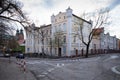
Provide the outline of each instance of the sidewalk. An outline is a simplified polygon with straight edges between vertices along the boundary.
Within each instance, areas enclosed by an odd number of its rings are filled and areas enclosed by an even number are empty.
[[[24,73],[21,69],[20,71],[20,67],[15,63],[11,61],[9,64],[9,59],[7,58],[0,58],[0,80],[36,80],[36,79],[30,71],[28,70],[25,72]]]

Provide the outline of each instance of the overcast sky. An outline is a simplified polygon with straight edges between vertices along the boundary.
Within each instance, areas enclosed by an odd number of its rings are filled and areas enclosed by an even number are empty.
[[[33,22],[38,25],[49,24],[51,23],[50,20],[51,15],[54,14],[56,15],[57,14],[61,11],[61,12],[65,12],[65,11],[69,6],[73,9],[73,13],[79,16],[83,13],[86,12],[86,13],[89,12],[93,12],[97,9],[104,8],[109,8],[110,10],[110,14],[112,22],[109,26],[108,28],[107,26],[107,31],[109,31],[112,36],[115,35],[117,35],[118,38],[120,38],[120,25],[119,27],[120,23],[120,0],[19,0],[24,4],[23,9],[28,15]]]

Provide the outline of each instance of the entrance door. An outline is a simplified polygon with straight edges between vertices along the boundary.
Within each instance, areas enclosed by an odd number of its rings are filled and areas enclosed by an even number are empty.
[[[76,56],[78,56],[78,50],[76,48]]]
[[[58,51],[60,52],[58,52],[58,56],[61,57],[61,49],[60,47]]]

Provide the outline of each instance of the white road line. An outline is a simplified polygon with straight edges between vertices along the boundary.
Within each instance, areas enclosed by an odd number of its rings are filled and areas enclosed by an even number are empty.
[[[42,74],[47,75],[48,73],[47,72],[43,72]]]
[[[75,60],[78,61],[78,59]]]
[[[54,70],[54,68],[52,68],[47,71],[50,72]]]
[[[40,61],[28,61],[25,63],[32,64],[38,64],[42,62]]]
[[[61,65],[64,66],[63,62]]]
[[[120,73],[116,68],[119,66],[115,66],[110,69],[115,73],[120,75]]]
[[[57,63],[57,67],[60,67],[60,65],[61,64]]]
[[[36,77],[45,77],[45,75],[39,75]]]
[[[75,61],[77,60],[72,60]]]
[[[114,59],[119,58],[119,56],[115,55],[113,55],[109,58]]]
[[[108,58],[104,60],[107,61],[113,59],[119,58],[120,57],[116,55],[112,55]]]

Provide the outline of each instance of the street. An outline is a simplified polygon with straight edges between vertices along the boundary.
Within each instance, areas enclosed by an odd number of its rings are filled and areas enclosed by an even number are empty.
[[[11,57],[10,62],[9,63],[9,59],[7,58],[0,57],[0,80],[35,80],[120,80],[120,54],[104,54],[100,55],[97,55],[91,56],[88,58],[60,58],[56,59],[40,58],[28,58],[27,56],[25,60],[26,64],[26,70],[24,73],[20,65],[15,63],[19,63],[18,62],[15,57]]]
[[[34,75],[37,79],[38,80],[119,80],[120,78],[120,76],[119,71],[114,71],[117,69],[114,69],[115,67],[120,65],[120,54],[103,54],[105,55],[94,56],[90,58],[86,58],[80,59],[79,58],[75,59],[76,58],[72,59],[61,59],[63,58],[59,59],[38,59],[30,58],[26,59],[27,67]]]

